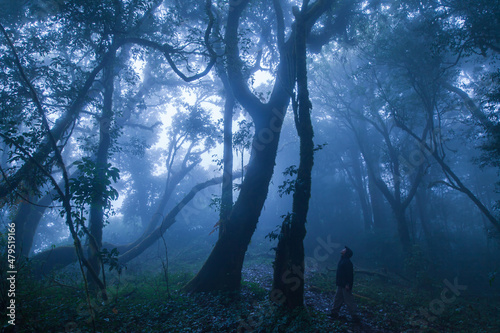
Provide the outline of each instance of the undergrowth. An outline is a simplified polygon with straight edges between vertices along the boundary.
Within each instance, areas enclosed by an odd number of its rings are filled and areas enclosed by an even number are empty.
[[[183,293],[181,287],[193,277],[192,273],[176,272],[169,275],[169,286],[168,290],[163,272],[136,274],[110,275],[108,281],[108,301],[98,297],[92,297],[92,310],[86,305],[82,282],[77,274],[69,270],[40,280],[26,275],[18,275],[18,293],[17,332],[93,332],[92,317],[94,317],[97,332],[323,332],[497,332],[500,325],[496,310],[499,304],[498,299],[474,298],[465,292],[447,305],[434,320],[429,321],[419,312],[421,308],[428,309],[433,300],[440,298],[442,286],[427,290],[416,288],[404,283],[384,280],[378,277],[359,275],[355,277],[355,297],[363,322],[361,327],[349,322],[346,315],[336,322],[328,318],[328,311],[310,305],[292,312],[284,312],[268,301],[268,291],[256,282],[243,282],[240,293],[197,294],[191,295]],[[314,292],[316,296],[333,302],[334,276],[332,272],[310,274],[307,278],[308,290]]]

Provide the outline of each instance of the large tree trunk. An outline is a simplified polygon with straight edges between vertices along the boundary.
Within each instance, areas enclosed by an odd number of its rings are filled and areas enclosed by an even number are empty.
[[[378,162],[380,158],[380,146],[381,142],[374,141],[373,138],[368,139],[365,134],[367,131],[366,123],[361,122],[357,125],[360,127],[359,134],[355,134],[357,139],[359,136],[362,140],[358,140],[358,148],[359,148],[367,169],[368,187],[373,223],[373,230],[377,233],[382,234],[388,231],[389,227],[385,211],[385,206],[383,193],[381,192],[376,183],[376,175],[380,175],[380,168]],[[367,146],[363,148],[362,143]]]
[[[28,257],[31,251],[38,226],[45,212],[53,202],[53,198],[57,195],[57,191],[53,189],[36,202],[37,197],[27,197],[31,202],[22,201],[19,206],[16,215],[13,220],[16,226],[16,249],[21,250],[16,252],[16,254]],[[72,178],[79,173],[75,172],[69,177]],[[64,184],[60,181],[59,186],[63,189]]]
[[[285,108],[281,108],[281,112],[268,119],[264,126],[256,123],[256,132],[253,142],[252,157],[248,165],[246,176],[242,184],[240,194],[234,206],[226,225],[226,232],[220,237],[199,273],[189,282],[185,289],[190,292],[195,292],[219,290],[238,290],[240,286],[242,265],[247,248],[254,231],[268,192],[268,187],[273,173],[279,138],[281,126]],[[278,129],[263,141],[259,139],[260,133],[268,133],[270,128]],[[271,109],[266,112],[271,114]]]
[[[304,249],[303,240],[306,234],[306,222],[311,192],[311,175],[313,164],[314,145],[313,140],[313,129],[310,116],[312,107],[309,97],[307,81],[306,42],[305,7],[302,12],[296,14],[297,30],[296,38],[298,107],[298,113],[294,106],[295,124],[300,140],[300,159],[293,197],[292,215],[283,222],[274,263],[273,289],[271,293],[272,301],[286,305],[287,309],[292,309],[303,306],[304,298]]]
[[[238,30],[240,18],[249,1],[245,0],[232,5],[229,11],[225,36],[228,80],[235,98],[249,113],[255,123],[255,132],[252,144],[251,157],[247,167],[247,172],[241,186],[239,196],[225,225],[225,231],[218,240],[204,265],[195,277],[185,287],[185,291],[196,292],[220,290],[239,290],[241,281],[241,273],[245,253],[256,226],[268,192],[268,187],[273,173],[281,128],[283,120],[290,97],[288,93],[291,89],[293,84],[294,72],[290,73],[290,68],[295,69],[290,63],[290,57],[286,57],[282,50],[278,69],[279,83],[275,84],[268,103],[264,104],[251,92],[247,85],[239,55],[238,40]],[[288,43],[286,53],[290,52],[293,44]]]
[[[388,185],[384,181],[379,173],[378,166],[378,160],[374,160],[364,145],[364,140],[360,139],[360,133],[355,133],[362,153],[367,165],[369,176],[376,186],[385,197],[389,203],[397,223],[397,230],[402,247],[405,254],[409,254],[411,249],[412,242],[406,218],[406,210],[414,196],[422,178],[423,174],[423,165],[418,166],[417,174],[414,178],[406,197],[403,198],[403,192],[401,188],[402,176],[401,178],[399,157],[391,143],[388,136],[385,139],[389,152],[393,174],[393,181],[394,185],[393,189],[389,189]]]

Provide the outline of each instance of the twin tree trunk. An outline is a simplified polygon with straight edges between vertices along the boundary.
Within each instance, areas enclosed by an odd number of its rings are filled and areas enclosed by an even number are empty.
[[[238,29],[241,16],[249,1],[243,0],[232,4],[228,14],[225,39],[227,67],[226,72],[235,99],[247,110],[255,124],[255,134],[253,139],[251,156],[238,198],[226,222],[224,231],[216,243],[210,255],[199,272],[183,289],[189,292],[198,292],[224,290],[239,290],[241,283],[241,273],[245,254],[255,229],[268,192],[268,187],[273,173],[282,123],[295,83],[297,70],[300,69],[298,89],[301,110],[297,116],[298,130],[301,136],[301,162],[294,197],[293,220],[290,224],[290,239],[281,245],[284,249],[278,256],[276,271],[282,272],[295,265],[295,277],[300,280],[296,288],[290,284],[280,288],[290,308],[303,304],[303,286],[304,252],[302,241],[305,235],[305,222],[310,194],[310,172],[313,163],[312,154],[313,149],[312,138],[313,134],[309,116],[311,106],[308,97],[307,88],[305,43],[307,34],[320,16],[333,6],[333,1],[318,1],[311,5],[306,1],[302,11],[294,10],[296,16],[301,15],[300,32],[294,24],[286,42],[283,12],[279,1],[273,1],[277,17],[277,47],[280,53],[280,59],[277,69],[276,80],[267,103],[263,103],[249,90],[239,54],[238,43]],[[326,35],[341,32],[343,26],[340,22],[338,26]],[[349,10],[341,6],[335,9]]]

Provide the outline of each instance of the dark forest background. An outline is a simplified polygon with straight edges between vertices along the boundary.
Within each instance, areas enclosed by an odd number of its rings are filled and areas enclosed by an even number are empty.
[[[300,1],[52,0],[2,1],[0,9],[0,186],[1,300],[3,330],[25,332],[129,332],[154,331],[205,332],[228,331],[491,332],[498,330],[500,234],[500,2],[496,0],[332,0]],[[363,324],[335,322],[327,318],[335,288],[335,268],[344,245],[354,250],[356,300]],[[9,322],[9,272],[16,270],[16,327]]]

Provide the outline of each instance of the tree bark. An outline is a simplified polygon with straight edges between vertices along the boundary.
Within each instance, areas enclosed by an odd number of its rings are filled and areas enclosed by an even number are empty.
[[[227,221],[233,205],[233,181],[232,174],[233,164],[232,126],[233,110],[235,106],[235,101],[231,92],[226,87],[226,99],[224,109],[224,120],[223,139],[224,143],[223,158],[223,173],[222,188],[219,227],[219,239],[224,234],[226,227]]]
[[[292,212],[290,218],[286,218],[282,225],[274,263],[273,289],[271,293],[271,300],[283,304],[290,310],[304,305],[304,249],[303,240],[306,234],[306,223],[311,193],[311,175],[313,164],[314,145],[313,140],[313,129],[310,114],[312,107],[309,97],[307,78],[306,37],[307,30],[305,24],[306,1],[302,11],[295,14],[296,20],[296,51],[298,110],[294,107],[295,124],[300,141],[300,159],[293,197]]]
[[[99,276],[101,269],[101,260],[100,253],[102,245],[102,231],[104,224],[104,211],[106,208],[108,199],[106,194],[107,186],[107,175],[109,150],[111,146],[111,125],[114,116],[113,107],[114,79],[114,57],[104,69],[103,74],[103,108],[99,122],[99,128],[100,138],[98,148],[96,155],[95,168],[96,166],[92,200],[90,206],[89,220],[88,261],[95,273]],[[88,272],[88,280],[93,282],[92,277]]]
[[[278,68],[278,72],[281,77],[281,82],[275,85],[268,103],[264,104],[250,92],[245,79],[239,56],[238,41],[238,33],[239,21],[243,11],[248,4],[248,0],[232,4],[228,15],[225,40],[226,44],[227,70],[228,80],[235,97],[249,113],[255,123],[255,134],[253,139],[251,157],[247,167],[247,172],[241,186],[240,193],[227,221],[223,235],[219,238],[207,260],[196,276],[184,287],[185,291],[196,292],[222,290],[239,290],[241,281],[241,271],[246,250],[254,231],[268,192],[268,188],[273,172],[282,123],[289,100],[289,94],[285,91],[291,91],[292,80],[288,69],[291,64],[283,55]]]
[[[24,201],[20,203],[17,213],[13,221],[16,226],[16,254],[26,257],[30,254],[37,228],[42,217],[48,205],[52,204],[52,196],[56,193],[53,191],[47,194],[36,202],[37,206]],[[36,200],[36,197],[30,197],[29,200]]]
[[[264,145],[261,141],[258,134],[254,137],[253,144],[252,157],[248,165],[246,175],[241,187],[240,194],[232,210],[226,225],[226,232],[219,238],[207,260],[197,275],[185,287],[185,291],[196,292],[220,290],[239,290],[241,280],[241,271],[246,250],[254,231],[268,192],[268,186],[272,176],[279,138],[279,131],[270,136]],[[268,129],[278,125],[281,129],[283,110],[277,118],[268,117],[267,126],[256,125],[256,133],[264,133]]]
[[[370,199],[371,207],[373,218],[373,225],[375,233],[381,233],[385,232],[388,228],[387,217],[386,219],[384,200],[382,195],[380,191],[377,187],[374,180],[372,175],[368,174],[368,184]]]
[[[414,169],[416,173],[411,184],[411,188],[408,191],[407,195],[403,198],[401,186],[402,179],[400,155],[392,144],[387,128],[383,127],[379,131],[384,138],[385,143],[388,149],[388,156],[390,160],[393,181],[394,185],[392,191],[377,172],[378,170],[378,160],[373,160],[365,144],[367,140],[363,138],[363,133],[359,133],[353,125],[351,125],[356,137],[357,141],[366,163],[369,175],[377,187],[389,203],[396,220],[398,233],[402,248],[405,254],[410,254],[412,242],[405,214],[407,208],[411,202],[421,181],[423,174],[423,163]],[[426,132],[424,129],[424,138]]]

